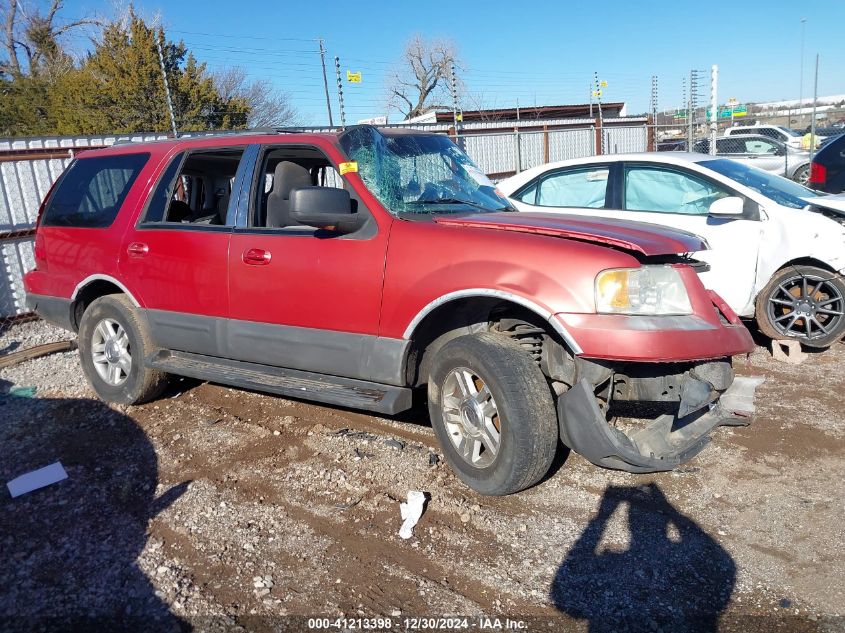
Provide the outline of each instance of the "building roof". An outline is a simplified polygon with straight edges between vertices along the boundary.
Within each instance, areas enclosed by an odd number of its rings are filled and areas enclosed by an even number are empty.
[[[529,120],[536,120],[570,118],[582,118],[591,116],[598,116],[598,104],[569,104],[532,107],[508,108],[501,108],[477,110],[462,110],[462,122],[493,120],[506,120],[513,121],[517,120],[517,111],[520,119]],[[603,112],[614,112],[613,116],[621,115],[625,108],[625,102],[601,103]],[[438,123],[447,123],[453,121],[453,113],[449,111],[438,111],[435,118]]]

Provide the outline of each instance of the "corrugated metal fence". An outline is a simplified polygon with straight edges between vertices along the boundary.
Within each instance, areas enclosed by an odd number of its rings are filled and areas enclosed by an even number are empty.
[[[23,274],[34,266],[32,247],[35,224],[40,203],[55,180],[79,151],[112,145],[119,140],[146,141],[168,138],[162,134],[85,137],[57,137],[30,139],[0,139],[0,287],[0,322],[26,314],[25,295],[22,283]],[[420,129],[448,134],[457,140],[483,171],[496,180],[544,163],[597,154],[645,151],[650,148],[647,122],[644,118],[607,119],[601,128],[594,119],[508,122],[483,122],[462,124],[457,132],[449,125],[437,124],[413,126]],[[315,131],[326,131],[331,128],[311,128]]]

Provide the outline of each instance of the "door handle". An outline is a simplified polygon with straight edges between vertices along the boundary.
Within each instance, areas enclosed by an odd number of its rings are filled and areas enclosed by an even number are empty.
[[[149,248],[147,244],[139,242],[133,242],[128,245],[127,250],[128,255],[135,257],[141,257],[147,255],[149,251]]]
[[[266,265],[270,263],[271,259],[271,253],[262,249],[251,248],[244,251],[242,255],[242,259],[245,264],[252,265]]]

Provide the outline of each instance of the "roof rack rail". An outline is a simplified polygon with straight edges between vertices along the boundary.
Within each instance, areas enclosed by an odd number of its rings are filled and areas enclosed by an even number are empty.
[[[292,134],[299,133],[303,130],[295,128],[257,127],[255,128],[226,130],[194,131],[184,133],[176,137],[169,136],[165,138],[152,141],[145,141],[142,137],[150,135],[141,133],[137,134],[131,133],[126,135],[126,137],[117,139],[113,145],[119,145],[140,142],[160,142],[176,140],[186,138],[208,138],[249,135],[268,134]],[[143,139],[140,141],[133,140],[139,136]]]

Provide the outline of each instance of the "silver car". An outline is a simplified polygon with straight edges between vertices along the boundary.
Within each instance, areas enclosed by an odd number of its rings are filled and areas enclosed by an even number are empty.
[[[810,152],[796,149],[766,136],[750,134],[716,138],[716,155],[727,158],[762,169],[768,172],[787,177],[801,184],[806,184],[809,178],[810,166]],[[710,141],[707,139],[696,142],[694,152],[709,153]]]

